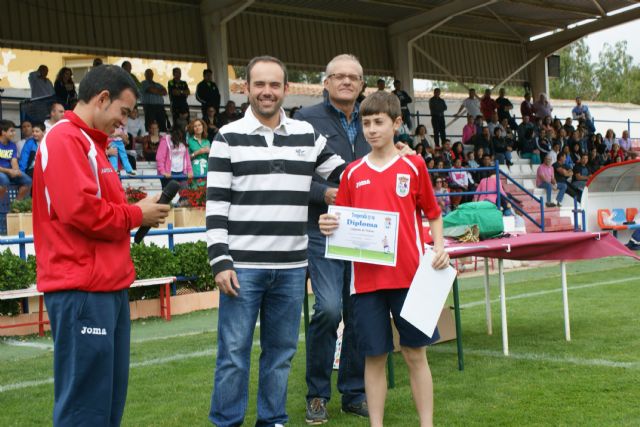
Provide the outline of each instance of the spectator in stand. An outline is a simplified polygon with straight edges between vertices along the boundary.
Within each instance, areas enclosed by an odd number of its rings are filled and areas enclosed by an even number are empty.
[[[160,84],[153,80],[154,74],[151,69],[145,69],[145,79],[141,84],[141,99],[143,107],[145,119],[145,124],[148,131],[151,121],[154,121],[158,123],[160,131],[165,133],[167,130],[167,118],[164,106],[164,98],[167,94],[166,89]]]
[[[520,106],[520,110],[521,116],[523,119],[525,116],[531,118],[529,119],[535,118],[535,111],[533,107],[533,105],[531,101],[531,95],[528,91],[524,95],[524,99]]]
[[[479,166],[478,162],[475,159],[475,155],[474,151],[470,151],[466,153],[466,163],[469,168],[478,168]]]
[[[36,153],[45,134],[45,127],[43,123],[35,123],[33,127],[32,137],[27,140],[22,151],[23,155],[19,158],[19,169],[31,178],[33,178],[33,173]]]
[[[588,166],[591,173],[592,174],[594,173],[603,166],[602,158],[596,147],[595,147],[589,152]]]
[[[500,123],[501,132],[501,136],[513,142],[515,141],[513,130],[510,125],[508,120],[505,117]]]
[[[575,101],[576,105],[572,110],[572,118],[580,123],[584,123],[590,134],[595,132],[595,128],[591,114],[589,108],[583,104],[580,97],[576,97]]]
[[[482,128],[486,125],[484,119],[485,118],[481,115],[477,115],[476,117],[475,115],[474,123],[476,127],[476,135],[480,135],[482,132]]]
[[[566,130],[563,128],[559,128],[561,129],[557,132],[555,141],[559,144],[561,150],[569,143],[569,139],[568,139]]]
[[[552,161],[552,164],[557,162],[557,157],[561,150],[560,144],[557,142],[553,142],[551,151],[547,154],[547,155],[551,157]]]
[[[481,133],[474,136],[473,141],[474,149],[476,150],[481,146],[486,154],[493,155],[493,150],[492,152],[491,146],[492,138],[488,127],[484,126],[482,129]]]
[[[513,129],[517,129],[517,124],[515,120],[511,115],[511,110],[513,109],[513,105],[509,99],[505,97],[505,93],[506,93],[504,88],[500,88],[498,97],[495,101],[497,105],[497,109],[499,120],[501,123],[506,119],[509,125]]]
[[[561,152],[558,156],[557,162],[553,164],[556,182],[557,182],[559,186],[564,183],[566,188],[565,192],[572,197],[576,197],[578,193],[575,188],[571,183],[573,176],[573,167],[567,166],[563,157],[565,155]],[[558,193],[557,201],[556,205],[561,206],[562,199]]]
[[[33,130],[32,122],[28,120],[24,120],[21,124],[21,140],[18,142],[16,144],[18,151],[18,158],[20,158],[22,150],[26,142],[32,135],[32,128]]]
[[[114,171],[119,172],[118,161],[119,159],[123,168],[128,175],[136,175],[134,170],[135,166],[135,158],[133,158],[133,165],[130,161],[129,156],[126,150],[125,146],[128,142],[128,135],[124,126],[120,126],[115,129],[113,134],[108,137],[108,148],[116,148],[116,153],[107,155]]]
[[[606,150],[609,151],[612,149],[613,145],[616,141],[616,136],[613,130],[612,129],[608,129],[605,134],[603,141],[606,146]]]
[[[94,58],[92,65],[92,67],[97,67],[103,65],[103,60],[100,58]]]
[[[481,154],[481,167],[485,168],[489,167],[494,168],[494,163],[491,155],[486,153],[482,154],[480,152],[480,150],[477,151],[476,156],[477,158],[479,154]],[[479,171],[474,175],[474,182],[478,182],[482,179],[487,177],[491,175],[495,171],[487,170]]]
[[[0,120],[0,200],[4,197],[10,184],[19,186],[18,193],[16,199],[21,201],[28,195],[31,184],[31,179],[19,169],[17,155],[17,148],[14,142],[12,141],[15,135],[15,124],[8,120]]]
[[[430,157],[425,159],[428,170],[430,171],[436,167],[435,159],[434,157]]]
[[[499,128],[501,129],[501,135],[503,130],[504,130],[506,134],[506,130],[502,129],[502,125],[499,121],[498,114],[497,112],[493,112],[486,126],[490,129],[489,130],[490,135],[494,135],[494,129]]]
[[[449,168],[445,165],[445,162],[442,157],[436,157],[438,158],[434,159],[435,163],[435,168],[433,169],[440,170]],[[445,180],[449,179],[448,178],[448,172],[433,172],[433,176],[436,178],[441,178]]]
[[[581,157],[580,162],[575,165],[573,169],[573,173],[572,184],[574,188],[578,191],[579,200],[581,200],[582,191],[584,190],[586,183],[592,174],[591,170],[589,166],[589,155],[584,153]]]
[[[163,135],[158,146],[156,157],[157,169],[158,175],[162,175],[161,182],[163,190],[172,179],[172,177],[186,175],[189,181],[193,178],[193,172],[189,154],[185,138],[185,130],[175,125],[171,130],[170,134]],[[182,182],[180,185],[184,187],[186,183]]]
[[[473,144],[473,137],[477,134],[477,129],[474,121],[474,117],[471,115],[467,115],[467,123],[463,126],[462,140],[463,144]]]
[[[424,159],[428,153],[426,153],[423,145],[417,145],[415,148],[415,153],[420,156]]]
[[[415,134],[413,138],[413,142],[412,146],[414,149],[418,146],[423,146],[425,152],[432,152],[433,150],[429,143],[428,139],[427,130],[426,126],[421,124],[417,126],[415,130]]]
[[[489,175],[480,181],[475,191],[480,192],[496,192],[492,194],[478,194],[474,195],[474,201],[489,201],[495,205],[497,205],[497,182],[495,170],[488,171]],[[513,216],[512,207],[508,200],[507,195],[504,191],[501,185],[500,190],[501,195],[500,202],[500,206],[497,207],[502,211],[504,216]]]
[[[156,155],[161,138],[158,122],[152,121],[149,125],[149,133],[143,137],[142,141],[143,151],[143,158],[147,161],[156,161]]]
[[[385,91],[386,87],[386,83],[384,79],[381,78],[377,80],[377,85],[378,91]]]
[[[451,202],[447,186],[446,180],[440,177],[436,177],[434,181],[434,193],[436,197],[437,202],[440,207],[443,216],[447,214],[451,211]]]
[[[216,84],[213,80],[213,75],[212,70],[206,68],[203,72],[203,80],[197,85],[196,92],[196,100],[201,103],[202,115],[203,118],[207,116],[209,107],[214,107],[216,111],[219,109],[221,97],[219,90]]]
[[[207,127],[205,122],[201,119],[195,119],[189,123],[187,128],[188,138],[188,147],[194,176],[200,176],[202,179],[199,185],[206,185],[206,177],[208,169],[208,159],[211,145],[207,137]]]
[[[544,129],[547,133],[547,134],[552,131],[553,131],[553,120],[551,116],[545,116],[542,121],[541,129]]]
[[[440,147],[440,141],[444,141],[446,138],[446,129],[444,113],[447,109],[447,104],[441,97],[441,92],[440,88],[435,88],[432,96],[429,100],[429,104],[434,141],[436,147]]]
[[[77,100],[77,94],[72,77],[72,70],[67,67],[62,67],[59,71],[55,80],[54,85],[56,100],[58,103],[62,104],[65,110],[73,109]]]
[[[574,165],[578,163],[583,152],[584,152],[581,147],[580,143],[577,141],[572,141],[571,143],[571,147],[570,156],[572,164]]]
[[[533,104],[533,108],[535,112],[536,117],[544,118],[546,116],[552,116],[553,107],[550,103],[546,94],[544,93],[540,93],[537,101]]]
[[[51,104],[49,115],[49,119],[45,120],[46,131],[48,132],[51,128],[54,125],[62,119],[64,115],[65,110],[63,105],[57,102]]]
[[[190,90],[186,82],[186,81],[181,80],[181,70],[178,66],[172,69],[173,79],[168,82],[167,91],[169,97],[171,110],[174,122],[176,121],[180,113],[186,111],[187,113],[187,123],[189,120],[189,108],[187,99],[190,94]]]
[[[513,145],[506,138],[501,136],[501,129],[496,127],[494,130],[494,134],[492,139],[491,146],[492,151],[495,157],[495,160],[501,164],[505,164],[506,163],[509,168],[512,166],[512,155]]]
[[[203,118],[203,119],[207,126],[207,135],[210,142],[212,142],[214,137],[218,132],[218,124],[219,120],[218,111],[217,107],[209,106],[206,111],[206,113]]]
[[[126,60],[121,64],[121,66],[128,74],[132,79],[136,85],[139,91],[140,89],[141,91],[142,87],[141,83],[134,73],[132,73],[132,65],[130,61]]]
[[[498,104],[491,96],[491,89],[486,88],[483,96],[480,100],[480,108],[483,116],[486,121],[490,121],[492,118],[494,112],[498,113],[497,112]],[[498,121],[497,117],[495,121]]]
[[[466,171],[466,169],[462,167],[462,161],[460,158],[456,158],[453,163],[453,169],[455,170],[449,172],[449,188],[454,192],[469,192],[474,191],[475,186],[474,181],[470,173]],[[471,200],[471,196],[467,195],[463,196],[451,196],[451,201],[452,209],[456,209],[461,202],[461,201],[466,202]]]
[[[563,126],[568,136],[571,136],[575,131],[576,130],[574,126],[573,125],[573,121],[571,117],[567,117]]]
[[[28,77],[29,82],[31,91],[31,99],[41,98],[55,95],[55,90],[53,85],[47,77],[49,71],[47,65],[40,65],[37,70],[30,73]]]
[[[452,160],[455,161],[456,159],[460,159],[463,165],[466,165],[466,158],[464,150],[464,147],[462,143],[458,141],[458,142],[454,143],[452,147],[453,157],[452,155]]]
[[[459,116],[463,110],[466,110],[467,115],[472,115],[473,117],[482,116],[482,113],[480,107],[480,100],[476,93],[475,89],[471,88],[469,91],[469,96],[464,99],[460,107],[455,116]]]
[[[224,112],[220,116],[218,127],[221,127],[225,125],[235,121],[241,118],[241,113],[237,111],[235,101],[230,100],[226,103]]]
[[[411,114],[408,105],[413,102],[412,99],[406,91],[402,90],[402,84],[400,80],[394,80],[393,84],[395,89],[392,92],[399,98],[401,106],[402,118],[403,122],[409,130],[412,128]]]
[[[632,149],[632,143],[627,130],[623,130],[621,138],[617,141],[624,155],[622,159],[635,159],[638,155]]]
[[[529,128],[526,132],[523,139],[520,143],[520,157],[527,159],[530,159],[532,164],[537,165],[541,163],[540,156],[540,151],[537,145],[537,137],[534,136],[534,128]]]
[[[619,144],[617,143],[618,142],[614,143],[611,150],[609,154],[610,160],[611,158],[610,162],[617,162],[615,158],[619,157],[623,160],[625,159],[625,155]]]
[[[547,132],[544,128],[540,130],[540,134],[536,139],[536,147],[538,150],[541,158],[545,158],[552,150],[552,146],[551,141],[547,134]]]
[[[523,116],[520,124],[517,129],[517,134],[518,146],[522,149],[522,144],[525,139],[527,131],[529,130],[533,131],[534,125],[530,120],[530,116]]]
[[[453,163],[453,160],[455,156],[451,146],[451,142],[448,138],[444,142],[441,152],[441,156],[444,163],[445,167],[450,168]]]
[[[574,164],[571,154],[572,152],[571,144],[570,143],[566,145],[565,145],[561,151],[561,152],[565,154],[565,163],[568,167],[573,168]]]
[[[143,139],[147,132],[145,128],[144,121],[143,119],[139,117],[139,111],[137,106],[133,109],[132,109],[129,115],[126,126],[126,130],[129,137],[129,145],[131,145],[127,148],[136,151],[136,144],[142,144]]]
[[[555,174],[553,164],[551,163],[552,157],[548,156],[544,158],[544,163],[539,166],[536,175],[536,186],[545,190],[546,192],[546,207],[554,207],[557,205],[551,201],[552,195],[552,191],[557,189],[558,191],[557,201],[559,206],[566,190],[566,184],[562,183],[560,184],[556,182]],[[563,154],[559,155],[563,157]]]

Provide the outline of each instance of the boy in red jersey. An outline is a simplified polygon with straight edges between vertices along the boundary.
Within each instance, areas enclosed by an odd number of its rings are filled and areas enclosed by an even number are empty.
[[[358,347],[365,355],[365,386],[371,426],[382,426],[387,387],[385,369],[387,355],[393,348],[389,311],[399,332],[402,353],[409,368],[412,393],[420,419],[421,426],[431,426],[433,422],[433,393],[431,375],[427,362],[425,348],[432,340],[400,316],[401,309],[423,253],[422,224],[421,212],[425,214],[429,221],[434,242],[435,257],[432,266],[437,269],[445,268],[449,263],[449,257],[444,250],[441,212],[435,198],[424,160],[418,155],[400,157],[394,145],[393,136],[402,123],[400,104],[396,96],[385,92],[376,92],[365,99],[360,106],[364,135],[373,150],[370,154],[348,166],[342,177],[335,205],[399,212],[397,263],[395,267],[358,263],[353,264],[351,287],[355,328],[358,332]],[[332,214],[323,214],[319,221],[320,231],[330,236],[338,226],[338,218]]]

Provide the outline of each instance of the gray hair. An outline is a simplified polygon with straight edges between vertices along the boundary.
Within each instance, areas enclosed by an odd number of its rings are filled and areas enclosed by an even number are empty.
[[[327,64],[325,72],[327,76],[331,74],[331,70],[337,62],[344,61],[349,61],[353,62],[357,65],[360,70],[360,76],[362,77],[363,73],[363,69],[358,59],[355,55],[349,54],[341,54],[336,56]]]

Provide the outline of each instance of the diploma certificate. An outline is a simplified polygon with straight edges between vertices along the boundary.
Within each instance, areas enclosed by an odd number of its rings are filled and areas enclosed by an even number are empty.
[[[326,240],[325,257],[329,258],[391,266],[396,266],[397,250],[398,227],[399,213],[392,212],[336,206],[330,206],[327,212],[339,216],[339,227]]]

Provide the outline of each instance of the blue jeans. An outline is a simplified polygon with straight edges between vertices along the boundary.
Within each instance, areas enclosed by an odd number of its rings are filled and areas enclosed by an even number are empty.
[[[563,182],[557,182],[557,187],[558,193],[556,199],[558,203],[561,203],[567,188],[567,184]],[[551,183],[546,182],[542,182],[538,187],[546,190],[546,199],[547,203],[550,203],[552,194],[553,187]]]
[[[130,172],[133,170],[128,158],[127,155],[124,144],[122,140],[113,140],[110,145],[114,148],[116,148],[118,153],[117,156],[109,156],[109,159],[113,168],[117,173],[118,169],[118,157],[122,165],[126,172]]]
[[[11,184],[21,186],[19,187],[25,186],[29,186],[33,183],[31,179],[26,173],[22,172],[20,176],[16,177],[10,177],[6,174],[0,171],[0,187],[7,187]]]
[[[260,355],[256,426],[272,426],[276,424],[285,424],[288,420],[286,408],[288,378],[292,359],[297,349],[302,304],[304,297],[306,268],[287,269],[236,269],[240,287],[237,298],[221,294],[218,323],[218,348],[209,420],[218,427],[242,426],[247,408],[251,352],[256,321],[260,313]]]
[[[344,319],[344,327],[337,384],[342,397],[342,404],[356,404],[365,400],[364,379],[364,355],[357,351],[352,315],[352,302],[350,295],[351,262],[324,258],[325,238],[317,229],[308,229],[309,242],[308,246],[309,270],[313,292],[315,296],[314,313],[310,322],[306,339],[307,361],[306,379],[308,390],[307,399],[318,397],[330,399],[331,393],[331,380],[337,335],[337,329],[341,319]]]

